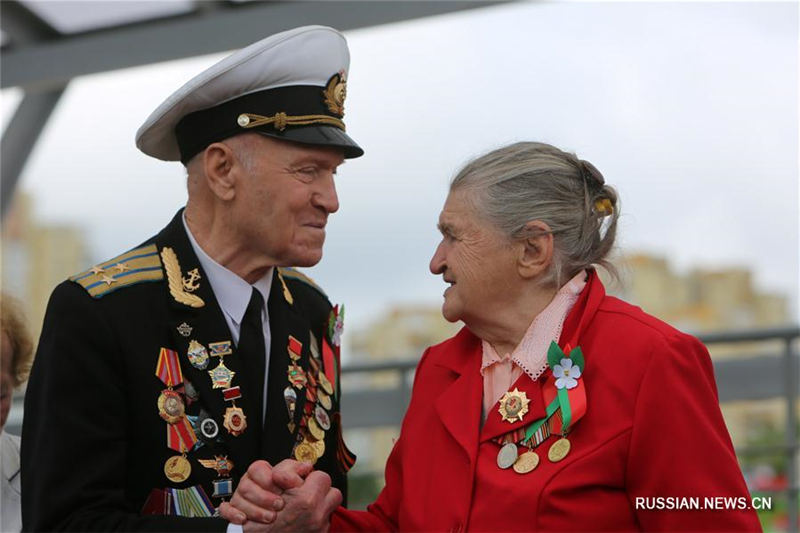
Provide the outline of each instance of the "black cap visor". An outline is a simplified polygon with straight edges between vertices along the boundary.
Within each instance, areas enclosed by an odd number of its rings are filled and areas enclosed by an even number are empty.
[[[335,126],[321,125],[287,128],[283,131],[278,131],[270,125],[254,128],[241,132],[254,132],[265,136],[303,144],[336,148],[341,149],[346,159],[361,157],[365,152],[345,132]]]

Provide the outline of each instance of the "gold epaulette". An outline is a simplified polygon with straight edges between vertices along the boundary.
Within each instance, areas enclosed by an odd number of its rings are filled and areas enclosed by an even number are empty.
[[[121,288],[131,286],[143,282],[163,280],[164,275],[157,248],[154,243],[127,252],[108,261],[99,264],[68,279],[79,284],[94,298],[98,299],[107,294]]]
[[[320,293],[327,299],[327,295],[320,286],[315,283],[312,279],[296,269],[287,267],[279,267],[278,270],[279,274],[285,279],[291,279],[300,281],[312,287]]]

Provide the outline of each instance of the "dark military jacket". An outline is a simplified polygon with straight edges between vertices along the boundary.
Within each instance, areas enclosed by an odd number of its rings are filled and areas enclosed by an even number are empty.
[[[226,520],[202,516],[222,501],[212,493],[226,491],[226,479],[231,479],[231,491],[252,462],[262,458],[274,465],[287,457],[322,453],[315,466],[331,475],[334,485],[346,495],[346,472],[354,459],[343,444],[339,417],[338,348],[332,337],[332,306],[320,288],[294,269],[275,269],[267,305],[271,332],[267,413],[262,416],[262,379],[253,379],[256,364],[233,346],[230,330],[186,234],[180,211],[166,228],[143,245],[61,283],[52,293],[26,395],[22,445],[23,527],[27,531],[74,530],[129,530],[174,531],[225,530]],[[158,400],[168,386],[158,375],[159,355],[176,353],[184,382],[171,384],[186,410],[183,414],[166,408],[174,423],[163,419]],[[228,392],[237,399],[225,400],[224,387],[214,389],[210,373],[220,362],[213,349],[225,351],[224,366],[235,373]],[[224,425],[229,408],[240,408],[248,426],[236,437]],[[191,442],[187,426],[199,441],[183,454],[167,446],[177,429]],[[197,503],[207,497],[205,511]]]

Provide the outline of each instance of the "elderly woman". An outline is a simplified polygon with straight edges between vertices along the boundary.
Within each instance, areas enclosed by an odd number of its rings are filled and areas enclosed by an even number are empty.
[[[0,328],[2,332],[0,342],[0,432],[0,456],[2,471],[2,486],[0,492],[2,499],[0,525],[0,532],[21,531],[20,497],[20,438],[4,431],[11,405],[13,391],[26,381],[31,362],[33,345],[17,302],[4,294],[0,296]]]
[[[639,309],[606,294],[594,267],[611,267],[606,260],[614,242],[619,213],[616,193],[592,164],[544,143],[519,143],[490,152],[470,163],[454,178],[438,223],[443,236],[429,267],[447,283],[442,311],[447,320],[466,324],[456,336],[426,350],[418,367],[411,401],[399,437],[386,465],[386,486],[366,512],[337,509],[331,517],[330,530],[426,530],[431,531],[760,530],[720,412],[710,359],[702,344]],[[291,479],[277,481],[278,465],[272,491],[287,489],[280,500],[278,516],[293,513]],[[709,497],[737,497],[737,509],[710,509]],[[252,520],[260,517],[248,506],[264,500],[253,490],[253,502],[231,502]],[[223,512],[236,521],[230,506]]]

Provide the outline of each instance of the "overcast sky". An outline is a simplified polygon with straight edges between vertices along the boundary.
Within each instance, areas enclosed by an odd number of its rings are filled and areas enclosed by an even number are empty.
[[[349,328],[366,323],[372,315],[398,302],[440,302],[444,284],[428,272],[428,261],[439,239],[435,224],[451,177],[465,161],[490,149],[518,140],[547,141],[593,162],[620,192],[623,213],[619,243],[622,251],[647,251],[668,257],[677,268],[743,266],[754,270],[759,287],[789,295],[796,310],[798,287],[798,9],[796,3],[679,3],[573,3],[508,5],[346,33],[352,57],[347,106],[348,132],[366,149],[366,155],[341,167],[337,182],[342,210],[330,219],[324,260],[310,272],[335,302],[346,301]],[[182,166],[151,159],[135,150],[133,133],[155,107],[183,82],[221,58],[222,54],[91,76],[73,82],[47,127],[22,177],[21,188],[35,194],[37,215],[46,221],[78,224],[86,230],[94,260],[113,257],[157,232],[186,200]],[[16,98],[14,91],[2,91],[4,122]]]

